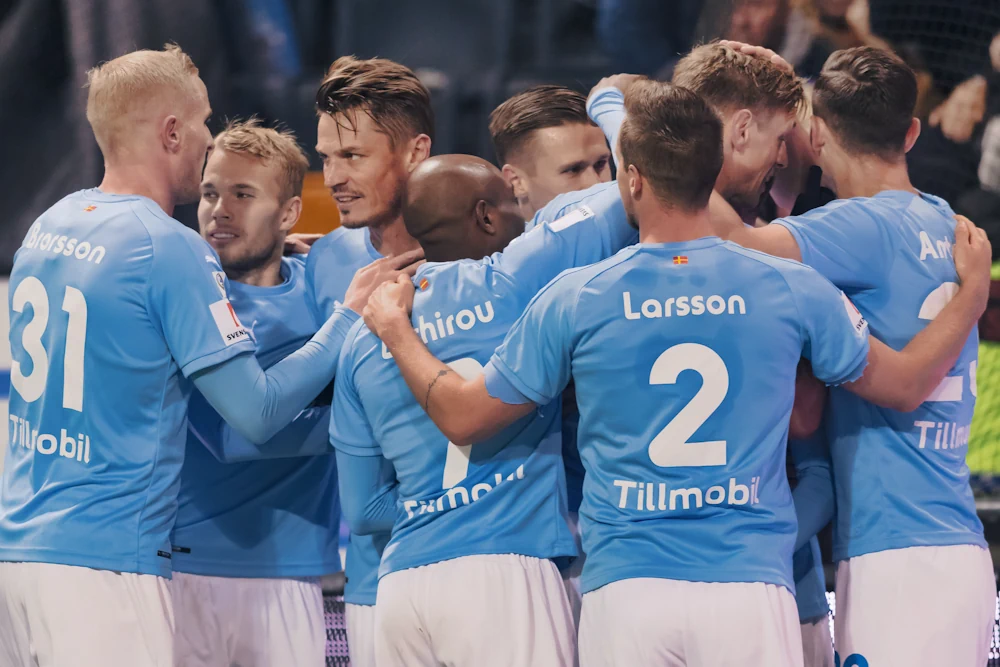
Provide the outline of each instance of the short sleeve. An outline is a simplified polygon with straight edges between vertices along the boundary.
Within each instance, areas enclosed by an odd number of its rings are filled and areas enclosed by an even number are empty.
[[[802,262],[810,266],[840,288],[850,291],[869,289],[884,285],[894,257],[894,241],[887,224],[880,219],[876,209],[855,200],[835,202],[801,216],[778,219],[772,223],[786,228],[793,236],[800,250]]]
[[[868,323],[846,295],[812,269],[793,265],[795,269],[795,275],[786,275],[786,282],[791,290],[800,316],[804,338],[802,355],[811,361],[814,376],[829,385],[837,385],[854,381],[860,378],[866,366],[869,347]]]
[[[382,451],[374,436],[355,383],[355,354],[361,334],[368,331],[360,319],[352,329],[342,349],[335,382],[329,430],[330,442],[335,449],[356,456],[381,456]]]
[[[148,289],[148,304],[151,316],[159,326],[172,356],[186,377],[245,352],[255,352],[255,346],[248,331],[239,320],[228,298],[228,280],[213,249],[190,229],[182,228],[169,233],[151,234],[153,253]]]
[[[494,256],[494,260],[503,272],[515,278],[518,291],[528,300],[562,271],[595,263],[605,259],[637,241],[637,232],[629,223],[615,184],[611,183],[607,189],[572,208],[558,219],[538,226],[517,238],[502,252]]]
[[[570,379],[576,296],[572,283],[562,275],[536,295],[494,354],[489,363],[519,394],[539,405],[545,405],[558,398]]]

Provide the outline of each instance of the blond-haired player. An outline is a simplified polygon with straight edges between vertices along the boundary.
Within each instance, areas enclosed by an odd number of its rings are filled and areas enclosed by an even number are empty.
[[[10,439],[0,492],[0,666],[172,666],[173,612],[167,581],[171,574],[172,547],[168,536],[175,518],[178,479],[184,456],[188,402],[193,385],[248,441],[265,442],[313,400],[333,377],[341,339],[357,316],[342,307],[303,348],[264,372],[254,357],[255,345],[227,299],[228,282],[214,250],[198,235],[170,217],[176,204],[197,201],[202,168],[213,137],[205,124],[211,113],[207,92],[190,58],[174,45],[161,51],[134,51],[91,71],[87,115],[106,162],[101,187],[69,194],[35,221],[16,255],[11,276],[11,353]],[[344,304],[359,308],[368,295],[361,289],[349,293]]]

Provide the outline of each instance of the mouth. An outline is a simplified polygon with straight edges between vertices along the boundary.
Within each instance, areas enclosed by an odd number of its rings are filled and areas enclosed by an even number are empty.
[[[358,200],[362,199],[361,195],[334,194],[333,197],[336,202],[341,206],[348,206]]]
[[[238,238],[238,235],[231,232],[218,230],[209,233],[208,236],[209,243],[214,246],[219,246],[228,244]]]

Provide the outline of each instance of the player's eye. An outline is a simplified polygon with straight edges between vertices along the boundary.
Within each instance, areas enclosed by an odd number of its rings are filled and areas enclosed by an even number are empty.
[[[216,198],[217,198],[217,194],[214,192],[205,192],[202,194],[202,198],[208,200],[212,200]]]
[[[236,195],[237,199],[248,199],[253,198],[253,195],[249,193],[241,192]]]
[[[599,173],[604,171],[608,164],[608,159],[603,159],[596,162],[594,166],[595,171]]]

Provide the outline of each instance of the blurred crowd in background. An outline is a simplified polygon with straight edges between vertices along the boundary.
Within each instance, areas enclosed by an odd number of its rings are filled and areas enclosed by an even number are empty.
[[[0,123],[4,130],[1,188],[8,232],[0,237],[0,269],[9,272],[13,254],[34,218],[66,193],[101,181],[101,158],[84,115],[86,70],[134,48],[157,48],[172,40],[194,57],[215,106],[211,129],[220,130],[226,118],[256,116],[291,127],[310,153],[315,141],[314,95],[323,71],[338,55],[385,56],[416,70],[434,96],[436,123],[435,151],[472,153],[494,160],[487,130],[489,112],[512,94],[539,82],[560,83],[585,92],[605,74],[625,72],[668,78],[678,57],[697,43],[720,37],[769,46],[790,61],[802,77],[815,77],[832,50],[864,44],[885,46],[898,52],[919,72],[924,133],[910,155],[911,176],[916,187],[943,197],[990,232],[996,253],[1000,248],[1000,0],[6,0],[0,3]],[[181,211],[177,215],[191,224],[193,211]]]

